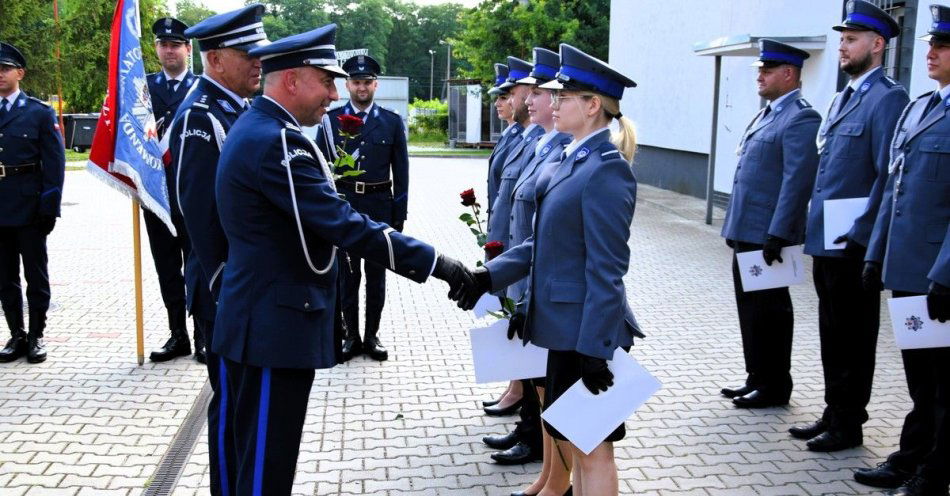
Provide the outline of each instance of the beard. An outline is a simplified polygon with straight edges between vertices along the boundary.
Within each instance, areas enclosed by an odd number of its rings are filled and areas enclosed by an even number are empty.
[[[858,75],[864,73],[870,66],[872,62],[872,56],[870,52],[864,57],[859,59],[852,58],[841,66],[841,69],[846,73],[852,76]]]

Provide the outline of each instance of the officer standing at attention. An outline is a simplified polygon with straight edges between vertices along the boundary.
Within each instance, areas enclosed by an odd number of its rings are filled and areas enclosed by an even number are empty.
[[[27,62],[23,55],[12,45],[0,41],[0,301],[12,336],[0,353],[0,362],[11,362],[23,356],[31,363],[44,362],[47,357],[43,339],[50,294],[46,240],[59,216],[65,169],[64,144],[55,113],[47,104],[22,92],[19,85],[25,74]],[[29,333],[24,331],[23,299],[19,271],[21,257],[27,285],[26,295],[29,307]]]
[[[928,77],[937,81],[937,89],[920,96],[906,107],[897,125],[891,149],[890,173],[869,246],[864,271],[864,281],[869,290],[891,289],[894,298],[927,295],[928,318],[944,322],[950,318],[950,174],[950,81],[950,6],[931,5],[933,20],[929,34],[921,38],[931,45],[926,57]],[[855,481],[875,487],[887,488],[900,487],[895,494],[902,496],[947,495],[950,482],[950,388],[950,347],[901,350],[905,372],[913,407],[904,422],[898,450],[875,468],[858,470],[854,475]]]
[[[235,494],[290,495],[314,370],[337,365],[339,342],[334,335],[338,266],[338,248],[381,265],[416,282],[425,282],[431,275],[449,282],[451,298],[458,299],[475,284],[471,273],[458,262],[436,253],[434,248],[359,213],[338,195],[330,167],[313,141],[302,134],[301,127],[319,123],[329,105],[338,98],[334,78],[347,76],[337,64],[334,42],[336,26],[332,24],[252,50],[249,55],[261,59],[265,76],[264,93],[233,126],[218,163],[216,190],[221,222],[229,242],[228,264],[223,273],[217,325],[211,349],[222,356],[227,372],[228,396],[234,400],[233,426],[239,462]]]
[[[165,224],[149,210],[144,210],[143,214],[151,251],[164,303],[168,314],[170,338],[162,348],[149,354],[152,361],[161,362],[190,354],[191,350],[186,327],[186,299],[183,266],[190,251],[190,244],[179,211],[172,208],[172,220],[175,225],[178,236],[172,235]],[[179,105],[197,78],[186,66],[191,54],[191,46],[184,34],[188,26],[174,18],[167,17],[156,20],[152,27],[155,38],[155,47],[163,70],[146,76],[160,140],[170,125]],[[199,325],[194,325],[195,359],[202,363],[206,362],[204,339]],[[174,191],[173,175],[167,172],[166,177],[169,192]]]
[[[261,80],[261,61],[247,53],[253,48],[267,43],[262,21],[264,5],[252,4],[240,9],[210,17],[185,31],[187,37],[197,39],[205,72],[179,107],[171,127],[170,145],[174,186],[171,194],[173,207],[180,210],[191,241],[191,250],[185,270],[190,299],[190,309],[210,345],[213,339],[221,274],[228,256],[228,242],[220,223],[215,200],[214,180],[222,146],[232,125],[245,110],[247,98],[259,89]],[[229,495],[233,490],[236,472],[235,450],[229,417],[232,403],[225,391],[228,380],[220,356],[207,349],[207,365],[210,385],[214,391],[208,411],[208,435],[212,490]]]
[[[851,77],[847,87],[834,98],[818,135],[819,167],[810,202],[804,251],[814,257],[813,272],[819,303],[819,330],[827,407],[819,421],[790,429],[793,438],[809,439],[807,446],[811,451],[830,452],[854,447],[863,444],[862,424],[869,418],[866,408],[870,398],[874,369],[880,310],[880,293],[862,288],[861,277],[866,250],[887,179],[889,147],[897,119],[909,100],[904,87],[884,75],[882,64],[887,41],[899,33],[899,25],[883,10],[865,0],[852,0],[847,5],[846,19],[833,29],[841,32],[839,48],[841,69]],[[824,201],[829,200],[868,197],[866,207],[846,233],[828,233],[844,243],[844,249],[824,249]]]
[[[338,180],[336,185],[355,210],[368,216],[375,221],[387,224],[402,232],[407,215],[409,168],[406,131],[400,115],[373,102],[381,66],[369,55],[357,55],[344,62],[342,69],[348,73],[346,84],[350,97],[349,103],[328,112],[331,129],[320,128],[322,135],[317,140],[325,157],[335,157],[338,146],[356,158],[356,168],[365,172],[361,175]],[[388,360],[388,352],[377,337],[385,298],[385,267],[369,261],[365,262],[366,291],[365,332],[361,341],[359,330],[359,293],[361,278],[361,259],[350,254],[342,272],[342,308],[346,332],[342,348],[343,360],[347,361],[364,351],[372,360],[383,361]],[[340,115],[355,115],[364,121],[359,136],[347,141],[339,133]],[[328,143],[333,143],[333,149],[329,148]]]
[[[815,137],[822,118],[801,95],[801,72],[808,53],[800,49],[764,38],[760,43],[760,56],[758,62],[758,95],[770,102],[750,122],[740,142],[733,190],[721,234],[734,252],[732,265],[735,291],[747,376],[744,386],[722,389],[723,396],[731,398],[737,407],[760,408],[787,404],[792,390],[791,365],[793,310],[788,287],[746,293],[742,287],[737,258],[738,253],[762,250],[766,263],[782,262],[781,248],[801,244],[804,239],[807,206],[818,163]]]
[[[520,141],[525,126],[514,117],[514,109],[511,103],[511,95],[509,90],[515,85],[510,84],[512,68],[505,65],[504,69],[500,69],[499,64],[495,64],[496,78],[500,76],[500,72],[505,75],[505,80],[489,92],[496,91],[498,96],[496,100],[496,108],[501,119],[510,124],[504,129],[489,158],[489,167],[487,189],[487,207],[490,214],[497,193],[501,178],[501,170],[507,155],[513,147]],[[514,69],[518,80],[526,76],[530,70],[530,64],[527,69],[523,66],[519,69]]]

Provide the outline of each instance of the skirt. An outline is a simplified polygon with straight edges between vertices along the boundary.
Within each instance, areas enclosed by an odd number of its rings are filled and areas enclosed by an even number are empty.
[[[545,389],[543,410],[545,410],[581,378],[583,355],[575,351],[565,351],[549,350],[547,361],[547,374],[545,380]],[[619,441],[625,437],[625,425],[621,424],[603,441],[614,442]],[[544,420],[543,425],[548,434],[557,440],[567,440],[567,438]]]

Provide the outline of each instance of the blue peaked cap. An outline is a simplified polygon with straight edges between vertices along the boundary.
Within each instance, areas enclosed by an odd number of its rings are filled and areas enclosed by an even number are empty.
[[[560,63],[560,58],[558,54],[550,50],[536,46],[533,50],[534,63],[531,71],[527,77],[518,80],[517,83],[522,84],[539,85],[555,79]]]
[[[777,41],[769,39],[759,39],[760,54],[759,60],[752,65],[757,66],[773,66],[785,64],[793,65],[800,68],[803,67],[805,59],[809,58],[810,54],[805,51]]]
[[[6,65],[25,69],[27,64],[25,58],[20,51],[11,44],[0,42],[0,65]]]
[[[197,39],[200,51],[228,48],[232,48],[248,52],[254,48],[267,44],[267,37],[264,30],[262,19],[265,9],[264,5],[257,3],[236,10],[216,15],[205,19],[194,26],[184,31],[185,37]]]
[[[604,62],[566,43],[561,43],[560,48],[560,66],[556,79],[539,86],[542,88],[560,90],[591,91],[621,100],[625,88],[636,87],[636,83],[632,80]]]
[[[936,4],[931,4],[930,8],[933,19],[933,21],[927,35],[919,38],[924,41],[938,41],[946,43],[950,43],[950,7]]]
[[[334,77],[347,77],[348,73],[339,66],[334,43],[337,25],[332,23],[316,29],[284,38],[250,51],[249,55],[260,58],[263,72],[266,73],[298,67],[310,66],[329,71]]]
[[[500,87],[500,89],[507,90],[517,85],[519,80],[528,77],[533,68],[533,64],[516,57],[511,56],[507,57],[508,75],[507,79]]]
[[[508,92],[500,87],[507,81],[509,70],[507,65],[502,63],[494,63],[495,78],[493,87],[489,89],[488,94],[492,96],[496,96]]]
[[[841,24],[832,28],[837,31],[852,30],[873,31],[878,33],[886,39],[892,38],[898,35],[900,31],[900,26],[890,15],[872,3],[864,0],[849,0],[846,6],[846,15]]]

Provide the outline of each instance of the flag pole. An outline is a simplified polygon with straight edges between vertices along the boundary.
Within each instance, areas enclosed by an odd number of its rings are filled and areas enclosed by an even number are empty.
[[[141,247],[140,224],[140,207],[138,201],[133,199],[132,206],[133,224],[132,222],[133,236],[134,266],[134,281],[135,301],[136,323],[136,344],[138,364],[141,367],[144,363],[144,346],[143,313],[142,276]]]

